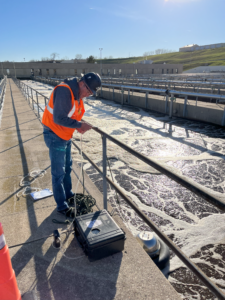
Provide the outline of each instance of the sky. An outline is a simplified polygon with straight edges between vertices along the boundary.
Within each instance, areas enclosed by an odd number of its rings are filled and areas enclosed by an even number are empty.
[[[225,0],[115,0],[111,1],[103,0],[88,0],[84,1],[70,0],[65,1],[53,0],[0,0],[1,21],[0,38],[0,61],[13,61],[17,62],[35,60],[50,56],[54,52],[59,54],[58,59],[73,59],[80,53],[84,59],[91,55],[100,58],[100,48],[102,48],[102,57],[126,57],[141,56],[146,52],[153,51],[160,48],[178,51],[180,47],[190,44],[204,45],[225,42]]]

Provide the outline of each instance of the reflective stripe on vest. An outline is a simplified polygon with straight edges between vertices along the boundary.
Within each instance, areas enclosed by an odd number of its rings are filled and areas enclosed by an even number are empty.
[[[75,111],[75,102],[71,110],[67,116],[68,116],[70,119]],[[47,105],[47,109],[53,116],[53,107],[52,109],[49,105],[49,101]],[[61,86],[65,86],[65,85],[69,87],[67,84],[61,84],[63,83],[59,84],[58,86],[63,85]],[[50,102],[51,97],[51,95],[49,100]]]

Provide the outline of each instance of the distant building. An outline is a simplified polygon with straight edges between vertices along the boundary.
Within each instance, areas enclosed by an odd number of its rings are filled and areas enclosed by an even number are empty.
[[[220,43],[218,44],[212,44],[208,45],[200,46],[196,44],[193,44],[189,45],[179,48],[179,52],[191,52],[199,50],[214,49],[222,47],[225,47],[225,43]]]

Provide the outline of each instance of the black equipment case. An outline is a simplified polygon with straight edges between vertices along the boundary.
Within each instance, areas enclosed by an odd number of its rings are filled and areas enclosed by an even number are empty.
[[[106,210],[103,210],[92,213],[79,216],[74,220],[74,224],[75,234],[77,238],[84,250],[90,261],[94,261],[113,254],[124,250],[125,234],[118,226]]]

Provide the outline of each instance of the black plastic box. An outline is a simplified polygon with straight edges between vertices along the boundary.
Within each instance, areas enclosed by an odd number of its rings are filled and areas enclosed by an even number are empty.
[[[118,226],[106,210],[102,210],[97,212],[79,216],[75,219],[74,224],[75,234],[78,240],[82,246],[90,261],[94,261],[113,254],[124,250],[125,234]]]

